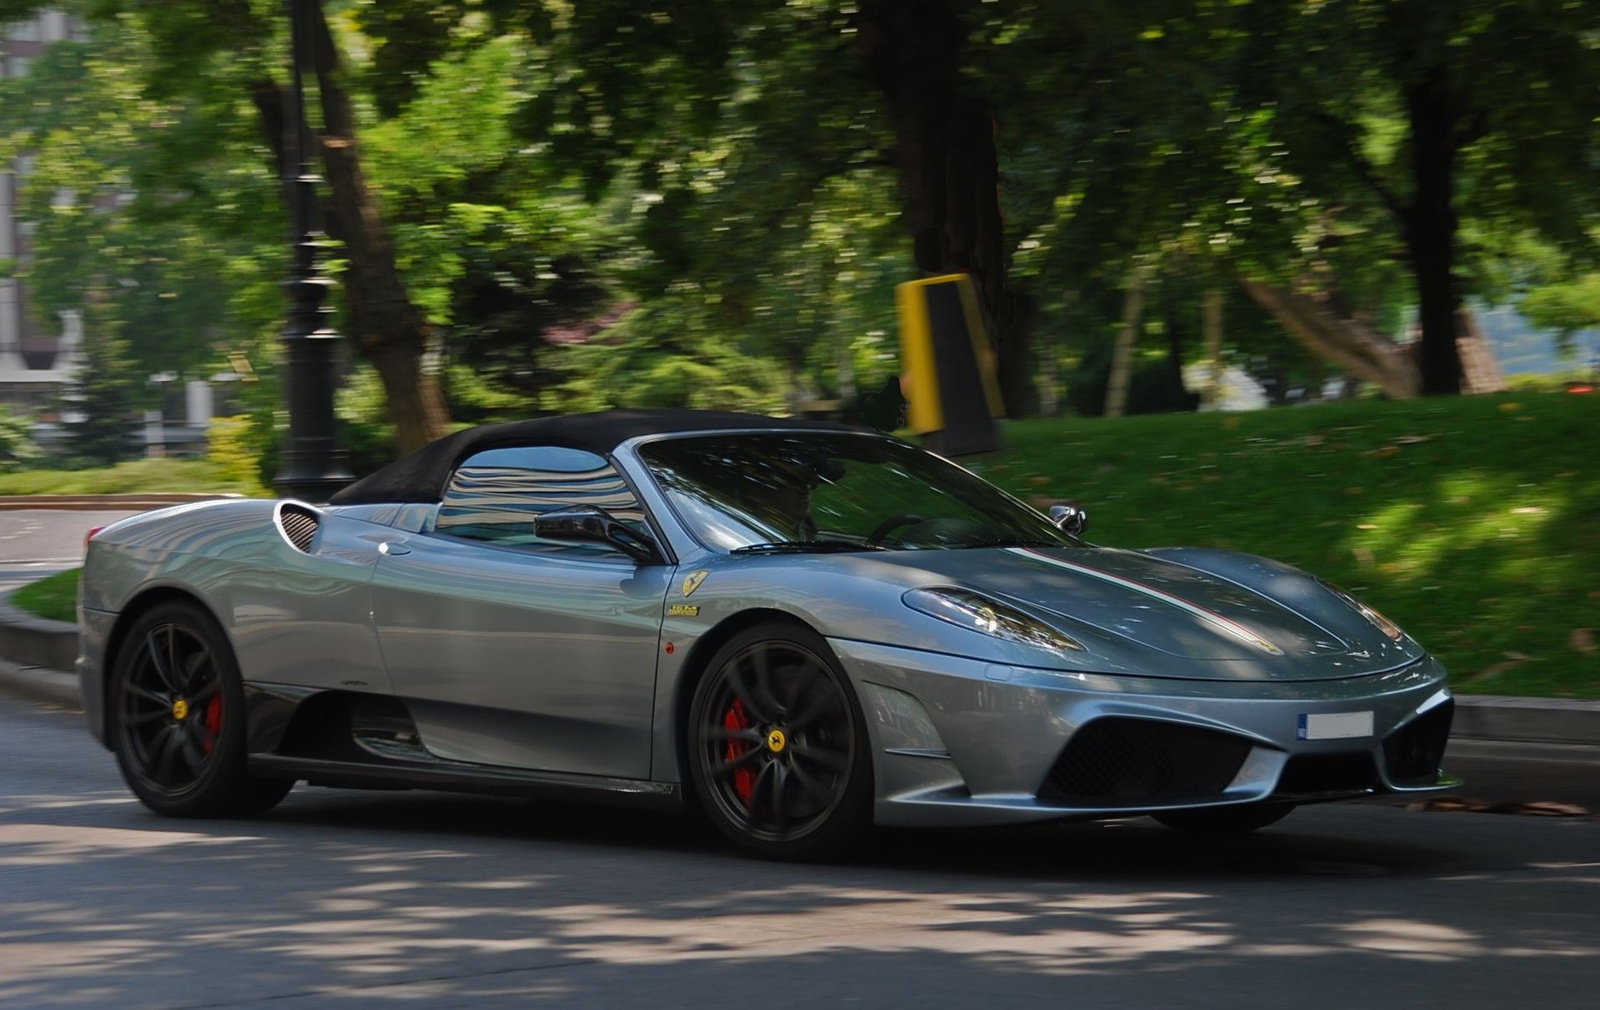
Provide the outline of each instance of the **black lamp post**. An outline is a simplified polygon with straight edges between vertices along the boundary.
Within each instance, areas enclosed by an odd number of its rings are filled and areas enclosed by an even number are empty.
[[[331,311],[323,302],[332,281],[320,274],[317,259],[318,235],[314,230],[317,175],[311,172],[312,137],[306,116],[303,71],[309,52],[310,17],[318,0],[284,0],[292,31],[294,153],[295,175],[285,183],[292,183],[294,261],[288,286],[290,294],[289,319],[282,336],[287,364],[287,393],[290,427],[275,483],[280,493],[313,502],[325,501],[332,493],[351,481],[346,455],[336,436],[334,406],[340,337],[328,318]]]

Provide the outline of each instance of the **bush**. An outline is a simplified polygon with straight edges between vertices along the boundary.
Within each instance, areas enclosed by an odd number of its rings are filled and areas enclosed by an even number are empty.
[[[41,457],[41,451],[31,438],[31,426],[27,419],[12,414],[0,406],[0,472],[20,469]]]
[[[261,493],[260,469],[261,461],[255,423],[249,414],[214,418],[208,429],[207,460],[213,467],[218,478],[252,489],[249,493]]]

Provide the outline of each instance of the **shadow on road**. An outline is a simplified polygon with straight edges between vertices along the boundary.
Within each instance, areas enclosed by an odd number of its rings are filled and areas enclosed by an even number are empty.
[[[94,786],[48,795],[29,795],[22,784],[49,772],[51,758],[0,781],[0,1007],[156,1008],[467,1007],[709,1007],[753,1001],[786,1006],[973,1007],[1054,1004],[1143,1007],[1292,1005],[1301,1008],[1432,1006],[1447,991],[1453,1007],[1509,1006],[1537,990],[1542,1008],[1587,1006],[1600,981],[1598,825],[1354,806],[1300,810],[1281,825],[1249,838],[1198,843],[1145,821],[1000,831],[883,833],[860,858],[837,865],[782,865],[740,857],[671,816],[583,806],[408,793],[299,789],[273,814],[249,821],[160,820],[129,799],[100,753],[73,751],[59,765]]]
[[[1471,859],[1454,848],[1340,835],[1296,828],[1308,813],[1303,809],[1274,829],[1238,837],[1210,838],[1181,835],[1142,817],[1119,822],[1076,822],[1021,828],[970,830],[879,830],[839,866],[1043,881],[1213,879],[1310,876],[1370,877],[1438,873]],[[687,817],[576,803],[507,801],[424,793],[334,794],[301,786],[294,802],[268,816],[285,824],[337,826],[383,832],[428,832],[595,846],[616,851],[696,853],[758,867],[764,864],[737,852]]]

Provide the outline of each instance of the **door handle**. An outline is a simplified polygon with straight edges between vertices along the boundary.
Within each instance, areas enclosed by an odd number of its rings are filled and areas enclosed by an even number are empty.
[[[411,549],[402,543],[395,541],[387,541],[379,544],[378,549],[381,554],[392,556],[398,556],[411,553]]]

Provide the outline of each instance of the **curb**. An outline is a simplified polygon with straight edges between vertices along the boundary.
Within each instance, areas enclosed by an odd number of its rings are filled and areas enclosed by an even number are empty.
[[[40,668],[55,672],[74,669],[78,652],[78,629],[76,624],[40,618],[16,608],[10,601],[11,593],[0,594],[0,660],[24,668]]]
[[[25,700],[44,703],[79,712],[82,708],[79,682],[76,676],[51,669],[23,666],[0,659],[0,693]]]
[[[1451,738],[1478,741],[1519,742],[1600,747],[1600,700],[1547,699],[1514,696],[1458,695]]]

